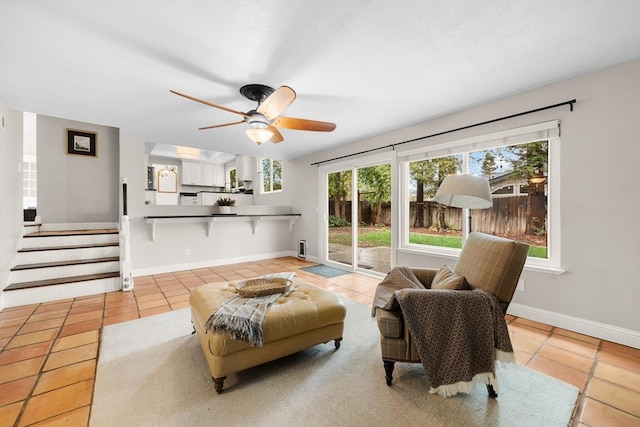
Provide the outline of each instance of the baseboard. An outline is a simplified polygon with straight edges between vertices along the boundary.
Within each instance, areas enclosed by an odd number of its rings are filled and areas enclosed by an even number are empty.
[[[640,349],[640,331],[635,331],[585,319],[566,315],[520,304],[511,303],[507,313],[519,317],[525,318],[586,335],[628,346],[635,348]]]
[[[132,269],[132,274],[134,278],[134,286],[135,284],[135,277],[179,271],[184,270],[190,270],[202,268],[213,267],[221,265],[232,264],[284,257],[297,257],[297,252],[291,251],[283,251],[281,252],[277,252],[265,254],[259,254],[240,257],[235,257],[212,260],[201,261],[192,263],[185,263],[170,265],[164,265],[145,268],[136,268]]]

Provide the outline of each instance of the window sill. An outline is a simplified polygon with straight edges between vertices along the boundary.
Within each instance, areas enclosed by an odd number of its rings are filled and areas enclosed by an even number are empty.
[[[415,254],[431,256],[453,260],[457,260],[460,253],[460,249],[450,249],[444,248],[440,249],[430,249],[428,250],[403,247],[398,249],[398,252],[410,254]],[[526,263],[524,267],[524,271],[555,275],[562,275],[566,273],[566,270],[558,267],[537,265]]]

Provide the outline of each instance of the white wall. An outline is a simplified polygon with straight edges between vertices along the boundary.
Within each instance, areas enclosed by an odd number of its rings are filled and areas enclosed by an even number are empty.
[[[597,336],[607,334],[606,338],[640,347],[640,243],[640,169],[638,162],[640,155],[638,108],[640,97],[640,60],[629,63],[574,78],[355,143],[348,146],[295,161],[296,179],[295,203],[299,203],[304,220],[294,231],[292,242],[307,238],[309,255],[318,257],[317,235],[320,224],[315,211],[318,198],[317,186],[308,184],[318,182],[318,168],[310,163],[419,137],[577,98],[574,111],[570,112],[567,106],[424,141],[424,145],[507,129],[555,119],[561,119],[561,262],[567,274],[555,275],[527,270],[522,274],[526,284],[524,292],[517,291],[511,307],[530,317]],[[397,264],[438,267],[444,263],[453,264],[455,260],[397,252]]]
[[[115,128],[39,115],[37,121],[38,193],[38,213],[44,223],[94,223],[118,221],[119,130]],[[97,157],[74,155],[67,155],[67,128],[97,132]]]
[[[2,201],[0,205],[0,290],[8,286],[7,279],[9,271],[13,264],[23,224],[22,197],[22,146],[23,124],[22,113],[10,110],[0,103],[0,113],[4,116],[5,128],[0,128],[0,194]],[[0,310],[3,306],[2,298],[0,294]]]

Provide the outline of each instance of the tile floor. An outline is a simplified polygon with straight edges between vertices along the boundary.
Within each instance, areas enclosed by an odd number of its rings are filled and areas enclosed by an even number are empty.
[[[299,269],[312,263],[287,257],[261,261],[155,275],[135,278],[135,291],[125,293],[119,292],[5,309],[0,314],[0,426],[55,426],[60,425],[87,426],[90,415],[96,365],[99,354],[100,331],[103,326],[187,307],[190,289],[205,283],[253,277],[270,272],[295,271],[303,279],[364,304],[371,304],[378,279],[355,274],[349,274],[328,279]],[[574,415],[573,426],[640,426],[640,350],[593,338],[525,319],[507,316],[508,326],[518,363],[570,383],[580,388],[580,398]]]

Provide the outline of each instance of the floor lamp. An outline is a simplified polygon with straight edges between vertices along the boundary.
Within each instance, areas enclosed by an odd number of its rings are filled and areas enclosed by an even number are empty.
[[[434,198],[434,201],[447,206],[470,209],[485,209],[493,206],[490,187],[487,179],[478,176],[466,174],[457,174],[445,177]],[[469,210],[469,232],[473,231],[471,222],[472,218]]]

